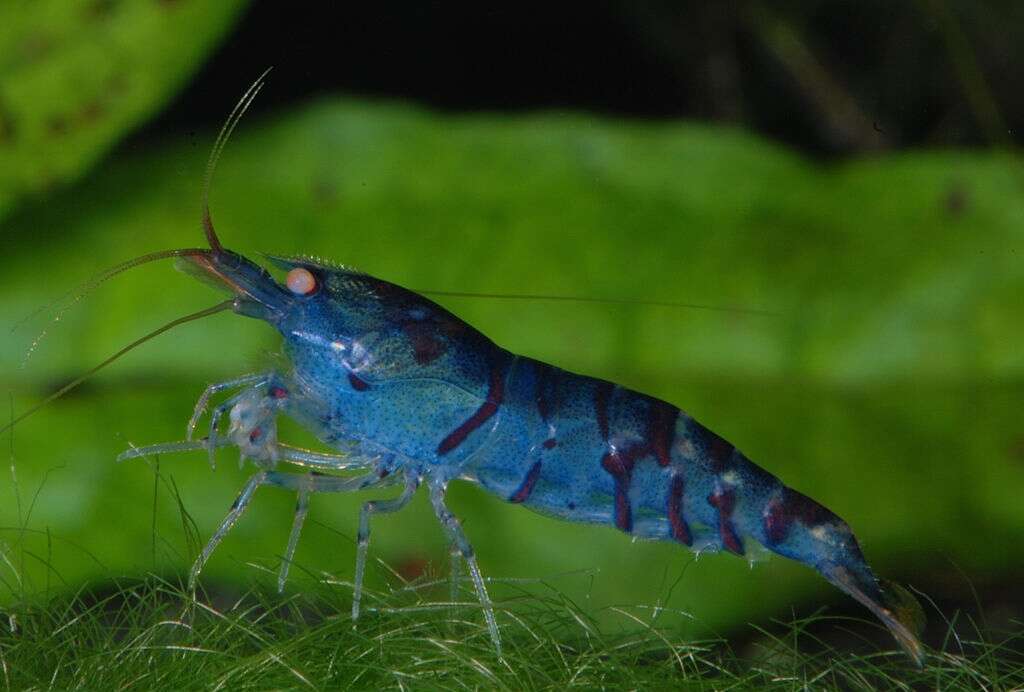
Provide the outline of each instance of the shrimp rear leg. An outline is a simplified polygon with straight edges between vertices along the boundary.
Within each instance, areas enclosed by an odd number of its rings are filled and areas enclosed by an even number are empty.
[[[446,487],[444,483],[431,483],[430,488],[430,497],[435,513],[456,549],[465,561],[479,601],[483,610],[485,619],[492,641],[499,656],[501,656],[501,642],[491,601],[475,557],[475,553],[458,520],[445,505],[444,498]]]
[[[408,475],[403,493],[399,497],[387,500],[373,500],[363,503],[360,513],[359,526],[357,537],[357,555],[354,579],[354,585],[352,609],[352,621],[358,620],[360,612],[361,600],[366,558],[368,550],[370,535],[370,516],[375,513],[391,513],[399,511],[407,505],[414,495],[419,486],[419,480],[416,476]]]
[[[453,604],[458,600],[459,582],[461,570],[461,552],[456,544],[452,542],[449,548],[450,554],[450,599]]]
[[[189,588],[194,589],[200,573],[211,555],[247,508],[257,488],[263,485],[271,485],[296,491],[300,494],[295,517],[278,585],[283,585],[303,523],[308,505],[308,495],[317,492],[348,492],[390,483],[388,479],[381,479],[379,472],[375,471],[353,478],[342,478],[318,475],[315,471],[305,475],[299,475],[269,471],[261,471],[252,476],[237,497],[230,510],[193,565],[189,577]]]
[[[301,477],[289,474],[272,474],[274,484],[284,488],[297,490],[298,494],[295,514],[283,562],[279,573],[278,590],[283,591],[289,570],[308,509],[309,495],[318,492],[347,492],[360,490],[371,486],[378,487],[385,487],[393,482],[392,478],[382,477],[378,469],[357,478],[340,478],[321,475],[315,471]]]

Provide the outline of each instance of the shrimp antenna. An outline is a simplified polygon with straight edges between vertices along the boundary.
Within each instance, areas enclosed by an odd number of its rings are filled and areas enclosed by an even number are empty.
[[[732,306],[725,306],[683,302],[625,298],[613,298],[582,296],[541,294],[487,293],[416,289],[416,292],[426,295],[461,298],[478,298],[508,300],[568,302],[632,306],[646,306],[689,309],[706,311],[735,313],[753,315],[778,317],[780,313],[763,309]]]
[[[223,248],[215,232],[209,207],[209,194],[213,176],[220,157],[231,135],[241,119],[265,84],[265,77],[274,68],[268,67],[252,84],[239,100],[223,125],[215,141],[206,166],[202,191],[202,210],[201,221],[210,249],[217,253],[221,252]]]
[[[12,326],[9,333],[13,333],[21,326],[43,312],[54,310],[52,322],[59,322],[65,314],[88,294],[99,286],[115,276],[134,267],[165,258],[208,254],[209,250],[201,248],[185,248],[160,251],[145,254],[120,263],[93,276],[75,288],[35,310]],[[44,328],[33,341],[29,347],[22,362],[23,368],[49,332]]]
[[[153,338],[179,325],[205,317],[222,311],[229,310],[233,307],[234,299],[230,299],[206,309],[175,319],[127,345],[105,360],[82,375],[62,387],[28,410],[13,419],[7,424],[0,428],[0,434],[6,432],[22,421],[50,403],[74,389],[101,370],[132,350]]]
[[[206,166],[202,192],[202,223],[211,251],[220,252],[223,248],[214,230],[209,209],[209,193],[213,175],[220,157],[227,142],[238,123],[265,84],[265,78],[273,67],[265,70],[247,90],[236,104],[220,130],[213,146]],[[65,294],[35,310],[11,327],[11,333],[41,313],[51,310],[65,301],[70,301],[56,310],[53,322],[60,321],[64,314],[90,292],[106,281],[126,270],[159,259],[200,254],[206,254],[207,250],[196,248],[188,248],[151,253],[133,258],[101,272]],[[46,329],[32,343],[24,360],[28,360],[46,335]]]
[[[206,165],[202,193],[202,223],[210,249],[190,248],[161,251],[147,254],[128,260],[101,272],[65,294],[35,310],[12,326],[11,333],[41,313],[54,310],[53,322],[59,322],[67,311],[79,302],[86,295],[111,278],[133,267],[164,258],[196,255],[221,252],[223,248],[214,230],[209,209],[209,192],[213,175],[220,157],[227,142],[238,123],[265,84],[265,78],[272,68],[267,68],[248,89],[237,103],[219,132]],[[44,329],[30,345],[22,362],[23,367],[47,335],[48,330]]]

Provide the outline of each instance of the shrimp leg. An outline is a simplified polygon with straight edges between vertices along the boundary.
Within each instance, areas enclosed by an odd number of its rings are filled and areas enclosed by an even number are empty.
[[[252,496],[257,488],[264,483],[269,472],[262,471],[252,475],[232,505],[231,509],[214,534],[208,542],[195,562],[190,571],[188,586],[190,591],[194,590],[199,574],[212,553],[248,506]]]
[[[297,491],[298,495],[293,523],[283,562],[279,573],[278,590],[283,591],[289,570],[308,509],[309,495],[318,492],[347,492],[360,490],[371,486],[384,487],[393,483],[392,477],[381,478],[380,473],[375,471],[353,478],[342,478],[320,475],[315,471],[303,476],[283,473],[270,473],[265,483]]]
[[[274,373],[244,375],[234,379],[209,385],[200,396],[195,405],[193,414],[188,423],[186,439],[191,440],[200,418],[207,407],[212,396],[224,390],[250,385],[258,386],[265,383]]]
[[[228,514],[208,542],[191,568],[189,579],[189,590],[194,589],[200,573],[210,556],[247,508],[257,488],[263,485],[271,485],[300,492],[300,501],[297,508],[296,517],[289,543],[289,549],[293,551],[305,516],[306,502],[301,500],[301,493],[322,492],[345,492],[357,490],[389,482],[381,478],[376,470],[355,478],[341,478],[315,475],[311,473],[305,476],[269,471],[262,471],[253,475],[246,484],[234,502]],[[286,564],[290,563],[291,554],[286,556]]]
[[[205,439],[211,469],[215,469],[215,451],[220,444],[219,429],[220,421],[224,414],[245,398],[251,395],[249,390],[245,390],[223,402],[214,408],[211,412],[208,435]],[[191,439],[192,430],[189,430],[189,437],[186,439]]]
[[[371,466],[376,463],[377,459],[346,454],[318,452],[278,442],[274,447],[274,458],[297,466],[340,471]],[[141,457],[201,450],[208,450],[210,444],[207,438],[197,440],[187,440],[155,444],[142,447],[132,447],[118,455],[116,459],[118,462]],[[215,443],[216,448],[236,446],[232,440],[220,437]]]
[[[501,643],[492,604],[476,560],[475,553],[458,520],[445,505],[444,498],[446,487],[444,483],[430,483],[430,498],[436,515],[451,540],[466,563],[479,601],[484,612],[485,619],[492,641],[499,656],[501,656]]]
[[[363,504],[360,513],[359,527],[357,537],[357,555],[354,579],[354,587],[352,609],[352,621],[357,620],[359,616],[366,559],[370,536],[370,518],[373,513],[390,513],[398,511],[405,507],[412,498],[419,486],[419,478],[411,474],[407,476],[405,489],[401,495],[393,499],[368,501]]]
[[[280,569],[278,579],[278,592],[283,593],[288,574],[306,516],[308,512],[308,501],[311,490],[304,484],[298,491],[294,518],[285,553]]]
[[[459,582],[461,570],[461,554],[458,545],[453,541],[449,547],[450,557],[450,600],[453,604],[458,600]]]
[[[369,458],[351,454],[318,452],[277,442],[277,459],[297,466],[308,467],[338,471],[366,467],[380,460],[376,457]]]

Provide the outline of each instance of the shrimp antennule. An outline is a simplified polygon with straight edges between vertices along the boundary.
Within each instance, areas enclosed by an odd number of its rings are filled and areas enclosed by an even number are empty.
[[[216,139],[207,163],[202,190],[202,207],[201,222],[208,242],[212,251],[219,254],[224,248],[215,232],[209,207],[209,195],[213,176],[221,154],[234,130],[265,84],[265,77],[273,67],[266,69],[253,83],[238,101],[222,127]]]

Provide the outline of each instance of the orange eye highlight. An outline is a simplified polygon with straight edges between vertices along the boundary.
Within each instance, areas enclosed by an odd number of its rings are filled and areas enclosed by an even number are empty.
[[[286,285],[291,292],[297,295],[309,295],[317,288],[316,279],[310,271],[304,268],[296,267],[289,271],[286,278]]]

